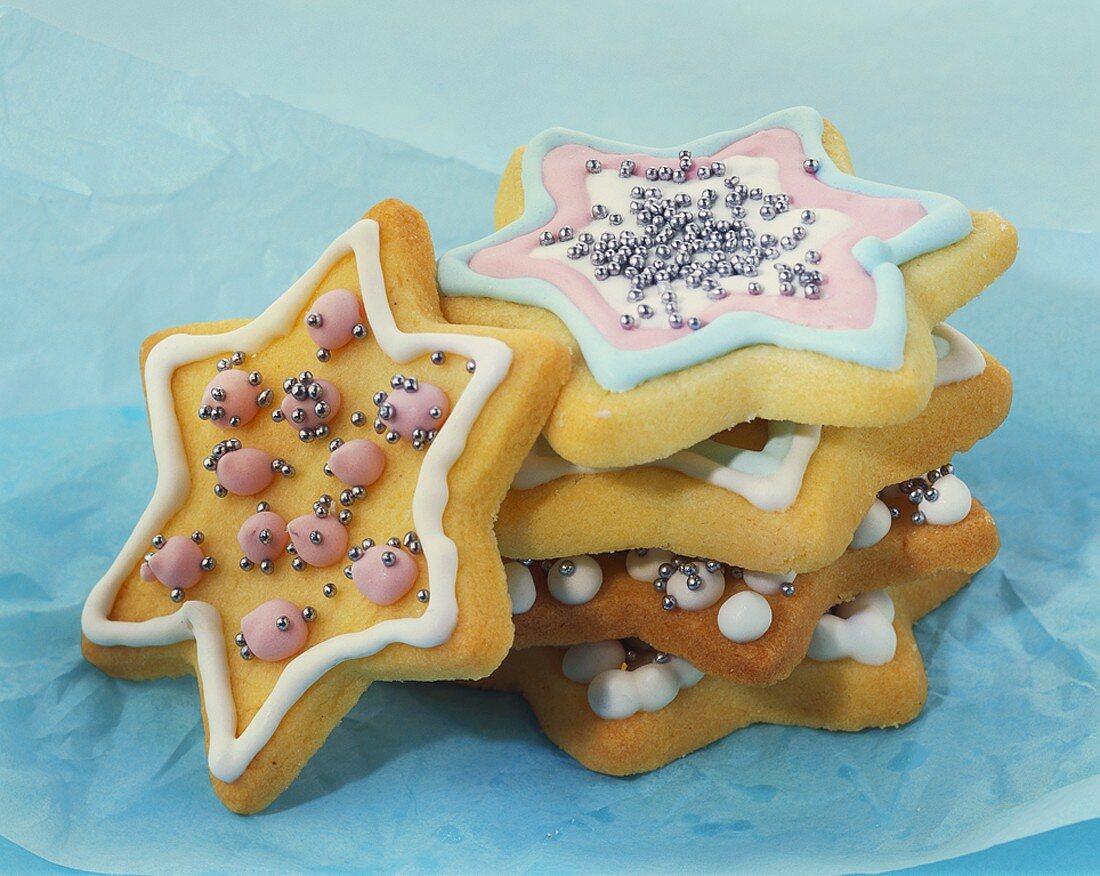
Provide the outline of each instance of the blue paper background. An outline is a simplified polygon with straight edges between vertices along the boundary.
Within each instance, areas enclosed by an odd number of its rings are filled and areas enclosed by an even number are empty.
[[[561,3],[545,33],[533,34],[523,15],[500,4],[463,19],[434,7],[361,11],[335,4],[326,31],[288,6],[215,8],[161,8],[161,30],[122,3],[95,18],[82,7],[27,3],[94,38],[112,37],[132,51],[285,98],[351,125],[139,60],[9,12],[0,16],[0,296],[7,310],[0,331],[11,412],[0,423],[0,528],[0,835],[13,842],[9,866],[30,866],[17,847],[68,866],[111,871],[433,869],[677,868],[686,861],[714,869],[879,870],[937,860],[1100,815],[1100,713],[1096,692],[1100,640],[1091,593],[1100,572],[1096,346],[1100,251],[1096,205],[1097,70],[1087,7],[1065,6],[1028,22],[1004,3],[963,12],[925,6],[907,22],[872,12],[865,28],[796,5],[757,22],[759,35],[794,29],[793,48],[721,29],[744,53],[733,82],[708,93],[688,61],[665,80],[652,57],[639,74],[649,92],[682,100],[662,113],[637,114],[641,95],[621,86],[653,22],[623,6],[603,16]],[[756,726],[652,775],[622,781],[589,774],[547,744],[519,699],[447,686],[375,685],[270,812],[247,821],[224,812],[207,787],[194,680],[133,684],[107,679],[79,659],[79,606],[144,507],[154,476],[135,359],[141,338],[169,324],[256,313],[366,207],[393,194],[425,210],[440,250],[486,231],[497,166],[511,147],[545,125],[563,122],[613,135],[670,142],[797,102],[816,103],[841,125],[867,175],[958,194],[975,207],[996,206],[1021,226],[1021,255],[1015,269],[952,321],[997,355],[1014,374],[1018,395],[1008,424],[960,460],[960,471],[999,520],[1005,547],[992,567],[918,628],[930,675],[930,703],[919,721],[899,731],[841,735]],[[776,53],[803,59],[804,78],[770,80],[759,72]],[[705,25],[722,7],[702,7],[680,37],[688,47],[716,43]],[[579,47],[564,40],[573,14],[609,40]],[[305,58],[347,89],[303,89]],[[1013,43],[1027,23],[1027,47],[1043,64],[1017,66]],[[406,136],[422,150],[364,132],[363,128]],[[559,52],[572,45],[567,74],[557,74]],[[581,88],[605,76],[595,99]],[[832,76],[810,74],[824,58]],[[931,45],[935,63],[914,62]],[[512,106],[525,88],[537,99]]]

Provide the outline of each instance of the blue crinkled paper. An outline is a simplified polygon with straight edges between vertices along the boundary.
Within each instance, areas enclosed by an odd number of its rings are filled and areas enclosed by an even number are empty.
[[[901,730],[840,734],[766,726],[752,727],[651,775],[619,780],[587,772],[545,740],[519,698],[442,684],[373,686],[287,793],[266,813],[245,819],[224,811],[208,786],[195,681],[136,683],[112,680],[82,661],[78,614],[85,595],[113,558],[152,491],[154,473],[137,368],[137,349],[144,336],[168,325],[256,313],[308,266],[329,241],[383,196],[400,196],[426,211],[440,251],[486,232],[495,185],[492,174],[265,100],[250,98],[61,34],[20,15],[0,13],[0,288],[6,409],[0,432],[0,835],[53,862],[101,871],[164,872],[385,869],[524,870],[678,868],[808,871],[879,870],[941,859],[1100,814],[1099,629],[1093,594],[1100,572],[1096,349],[1100,235],[1023,229],[1017,267],[952,321],[1005,362],[1017,381],[1015,409],[1004,427],[956,463],[998,521],[1005,547],[968,589],[922,622],[917,635],[930,670],[930,702],[921,718]]]

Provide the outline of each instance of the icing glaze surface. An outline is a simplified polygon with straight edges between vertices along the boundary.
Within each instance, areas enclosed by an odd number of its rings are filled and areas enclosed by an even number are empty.
[[[633,319],[624,331],[625,296],[601,290],[587,258],[563,259],[547,252],[587,231],[597,237],[606,232],[610,212],[636,224],[611,196],[611,187],[658,186],[666,198],[687,184],[647,179],[644,172],[677,156],[680,150],[636,147],[561,129],[546,130],[527,145],[522,166],[525,211],[519,219],[485,239],[445,254],[438,265],[443,294],[498,297],[551,310],[569,327],[596,381],[609,391],[625,391],[640,383],[750,345],[767,344],[814,351],[877,368],[897,369],[903,360],[906,321],[903,280],[897,264],[962,239],[972,228],[969,213],[955,199],[888,186],[844,174],[828,157],[821,142],[824,123],[820,115],[805,107],[778,112],[742,129],[711,136],[685,146],[694,156],[690,171],[714,161],[724,162],[724,178],[742,170],[757,188],[778,185],[790,196],[791,219],[807,208],[824,218],[818,250],[829,281],[821,299],[767,294],[772,265],[766,265],[764,292],[754,294],[746,277],[730,276],[728,294],[715,301],[671,286],[681,305],[688,307],[682,329],[661,318]],[[792,223],[759,222],[749,210],[751,221],[785,235]],[[544,246],[549,229],[559,230],[559,242]],[[621,178],[617,171],[623,161],[634,162],[629,174]],[[685,328],[693,315],[702,319],[697,332]],[[602,172],[585,171],[590,160],[601,162]],[[721,199],[723,177],[709,181]],[[810,158],[816,162],[813,173],[804,168]]]
[[[513,615],[523,614],[533,606],[536,599],[536,589],[531,571],[522,563],[513,561],[505,564],[505,571],[508,590],[512,606]]]
[[[558,601],[568,605],[584,604],[594,598],[602,585],[603,577],[602,569],[596,560],[586,554],[556,561],[548,572],[547,585],[551,595]]]
[[[703,673],[680,658],[670,656],[665,663],[652,662],[630,670],[610,668],[591,678],[588,689],[588,702],[594,713],[603,719],[618,720],[628,718],[640,711],[651,712],[657,711],[670,704],[681,690],[695,685],[704,677]]]
[[[751,590],[744,590],[734,594],[725,601],[718,614],[718,627],[723,636],[729,640],[738,643],[745,643],[755,641],[765,634],[771,626],[773,614],[770,603],[763,596]]]

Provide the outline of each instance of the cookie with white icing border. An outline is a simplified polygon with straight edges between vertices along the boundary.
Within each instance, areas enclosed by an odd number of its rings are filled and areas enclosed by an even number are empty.
[[[477,686],[520,693],[529,703],[548,738],[590,770],[620,776],[651,771],[754,723],[782,724],[840,731],[895,727],[917,718],[927,698],[927,679],[922,658],[913,635],[912,624],[965,586],[971,575],[962,571],[941,571],[878,592],[877,604],[861,607],[869,615],[869,630],[853,629],[849,637],[858,658],[861,646],[869,649],[874,663],[832,653],[829,660],[805,659],[785,680],[768,687],[748,687],[724,678],[693,672],[678,659],[662,655],[672,672],[655,672],[632,683],[628,676],[655,668],[653,663],[637,668],[605,669],[589,681],[588,676],[600,667],[598,659],[590,659],[586,674],[578,671],[577,655],[552,646],[513,651],[496,672]],[[869,636],[893,641],[895,647],[877,646],[859,641]],[[624,717],[601,717],[595,709],[611,714],[616,707]],[[884,604],[891,609],[884,614],[879,611]],[[680,682],[661,677],[674,675]]]
[[[450,326],[440,319],[430,235],[420,213],[397,201],[385,201],[336,240],[308,272],[256,319],[188,326],[157,333],[142,348],[142,366],[159,475],[153,498],[127,543],[87,600],[82,619],[84,656],[112,675],[137,679],[198,674],[212,782],[224,804],[239,813],[262,810],[288,785],[372,680],[475,678],[493,671],[513,641],[506,581],[491,528],[497,507],[567,375],[567,357],[554,341],[531,333]]]
[[[992,432],[1008,414],[1012,390],[1010,377],[1001,364],[948,325],[936,327],[932,338],[941,352],[937,383],[927,407],[912,422],[886,427],[821,427],[758,421],[741,425],[655,463],[612,471],[585,471],[561,459],[541,437],[514,481],[498,516],[497,533],[503,555],[534,558],[625,550],[642,543],[690,556],[703,556],[768,572],[805,571],[819,568],[842,554],[881,486],[931,468]]]
[[[869,182],[852,175],[850,158],[840,134],[812,109],[798,108],[773,114],[745,128],[705,138],[681,149],[631,146],[561,129],[547,130],[516,152],[504,173],[496,204],[496,234],[445,254],[438,265],[445,315],[455,322],[530,328],[553,336],[572,349],[574,370],[544,431],[555,452],[577,465],[602,468],[630,466],[662,458],[752,417],[828,425],[877,426],[909,420],[925,407],[936,370],[930,330],[1004,271],[1016,256],[1016,231],[994,212],[972,214],[951,198]]]
[[[674,559],[668,552],[626,552],[530,563],[523,577],[514,566],[508,570],[513,599],[520,595],[529,608],[515,614],[515,649],[638,637],[660,651],[677,655],[701,671],[749,686],[768,686],[788,676],[808,652],[817,621],[830,606],[853,599],[857,593],[907,583],[939,572],[957,571],[970,575],[986,565],[998,551],[999,539],[992,518],[955,474],[940,477],[942,510],[925,501],[915,507],[895,487],[883,492],[882,505],[899,509],[898,518],[892,521],[888,510],[885,523],[868,546],[846,550],[835,562],[817,571],[798,575],[770,575],[701,560]],[[584,578],[573,585],[574,590],[593,593],[587,601],[568,604],[555,596],[556,580]],[[913,518],[917,512],[928,519],[918,525]]]

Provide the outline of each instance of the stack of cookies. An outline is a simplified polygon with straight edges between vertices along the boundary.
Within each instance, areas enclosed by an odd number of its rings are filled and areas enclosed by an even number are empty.
[[[753,722],[775,722],[845,730],[898,725],[919,714],[927,684],[911,624],[962,587],[998,550],[995,525],[950,461],[998,426],[1009,410],[1011,381],[999,362],[942,321],[1010,266],[1016,247],[1013,228],[993,213],[971,213],[953,199],[856,178],[840,134],[812,110],[795,108],[676,149],[631,146],[551,129],[517,152],[504,175],[496,207],[496,234],[435,259],[428,231],[418,212],[394,200],[375,206],[257,319],[168,330],[147,340],[141,355],[159,476],[153,499],[116,561],[92,590],[82,617],[85,655],[112,675],[140,679],[195,672],[200,678],[213,788],[230,809],[253,813],[275,800],[373,680],[468,680],[525,695],[548,736],[585,766],[614,775],[651,770]]]

